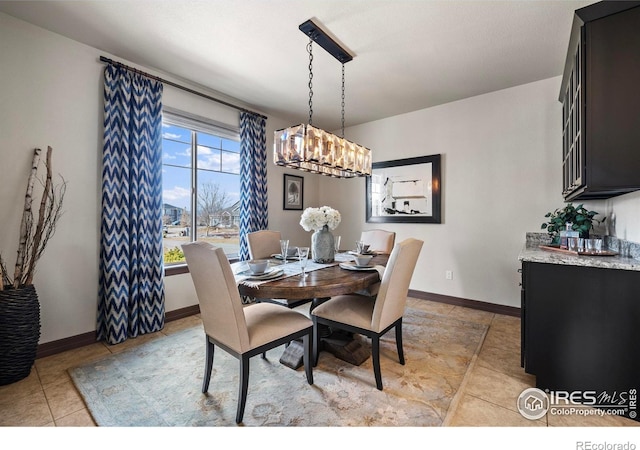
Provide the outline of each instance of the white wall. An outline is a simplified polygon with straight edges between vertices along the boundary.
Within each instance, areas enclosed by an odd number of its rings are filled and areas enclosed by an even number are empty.
[[[600,207],[602,211],[606,213],[607,217],[610,222],[608,226],[610,234],[622,239],[640,243],[640,192],[636,192],[617,197],[604,201],[598,203],[604,203],[605,207]]]
[[[332,180],[321,180],[321,200],[342,211],[352,212],[336,232],[342,234],[347,244],[353,244],[361,229],[382,228],[396,231],[398,241],[410,237],[422,238],[425,242],[411,285],[412,289],[504,305],[520,306],[518,264],[517,258],[527,231],[539,231],[546,212],[562,205],[561,187],[561,105],[557,100],[560,81],[558,77],[459,101],[350,128],[345,131],[346,137],[370,148],[375,162],[442,153],[442,224],[366,224],[365,219],[365,183],[363,179],[347,180],[337,183]],[[446,270],[453,270],[453,280],[445,280]]]
[[[348,213],[335,234],[341,234],[346,245],[352,245],[362,229],[383,228],[396,231],[398,241],[411,236],[423,239],[425,243],[411,285],[412,289],[497,304],[520,307],[518,264],[517,258],[527,232],[541,232],[540,225],[546,221],[543,214],[565,205],[561,195],[561,104],[557,101],[561,76],[350,128],[345,131],[347,138],[371,148],[375,162],[441,153],[443,158],[442,175],[442,224],[367,224],[365,220],[365,184],[363,179],[337,181],[322,179],[320,201]],[[595,225],[595,232],[640,243],[640,191],[606,200],[576,201],[608,218],[603,225]],[[453,270],[453,280],[445,280],[446,270]]]
[[[0,249],[8,265],[14,264],[27,177],[34,147],[53,147],[53,170],[63,175],[68,182],[63,216],[58,224],[57,230],[39,264],[34,282],[40,298],[42,324],[41,343],[94,330],[96,311],[99,227],[99,142],[101,134],[100,71],[96,50],[77,44],[48,32],[0,14],[0,166],[3,170],[0,197]]]

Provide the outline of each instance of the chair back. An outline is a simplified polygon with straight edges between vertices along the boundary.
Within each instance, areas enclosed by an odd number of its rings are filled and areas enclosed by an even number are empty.
[[[229,262],[222,248],[216,247],[202,240],[182,245],[189,271],[193,281],[198,298],[205,334],[226,345],[238,353],[243,353],[250,349],[247,327],[242,303],[236,282]]]
[[[366,244],[370,244],[369,250],[380,253],[390,254],[395,244],[395,239],[396,233],[380,229],[373,230],[362,231],[360,240]]]
[[[422,240],[409,238],[394,246],[383,274],[373,312],[371,325],[373,331],[381,331],[401,317],[404,312],[410,282],[423,244]]]
[[[253,232],[247,234],[247,240],[249,253],[251,259],[264,259],[269,257],[274,254],[279,254],[281,251],[280,245],[281,235],[281,231],[262,230]]]

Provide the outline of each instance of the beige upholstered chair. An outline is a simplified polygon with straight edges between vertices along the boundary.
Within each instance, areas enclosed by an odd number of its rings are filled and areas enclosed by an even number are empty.
[[[249,253],[251,259],[261,259],[270,258],[271,255],[280,253],[281,251],[280,245],[281,235],[280,231],[261,230],[253,232],[247,234],[247,241]]]
[[[396,233],[380,229],[363,231],[361,234],[360,240],[366,244],[370,245],[369,250],[373,252],[384,254],[390,254],[395,244]],[[380,283],[369,286],[366,290],[358,291],[357,293],[370,296],[375,296],[379,290]]]
[[[386,254],[390,254],[394,246],[396,233],[379,229],[364,231],[361,234],[360,240],[366,244],[370,245],[369,250],[374,252]]]
[[[206,340],[206,357],[202,393],[207,392],[211,376],[215,344],[240,360],[240,376],[236,423],[241,423],[243,416],[248,388],[249,368],[249,359],[256,355],[299,338],[303,338],[304,352],[303,359],[308,383],[313,385],[311,355],[312,321],[302,313],[269,303],[257,303],[244,306],[241,301],[236,282],[229,262],[222,249],[215,247],[209,243],[200,241],[182,245],[190,273],[194,283],[199,302]]]
[[[410,238],[394,246],[383,275],[378,294],[376,298],[357,294],[352,294],[334,297],[313,309],[311,313],[314,325],[314,364],[318,363],[319,349],[319,325],[323,324],[328,326],[367,336],[371,339],[373,367],[375,376],[377,389],[383,389],[380,367],[379,342],[381,336],[391,329],[395,328],[397,350],[400,363],[404,365],[405,361],[402,345],[402,322],[409,286],[419,254],[423,245],[423,241]]]
[[[247,240],[250,257],[252,259],[262,259],[269,258],[274,254],[280,254],[281,250],[280,245],[281,231],[262,230],[253,232],[247,234]],[[256,301],[263,302],[269,302],[293,308],[312,301],[312,299],[298,300],[283,299],[257,298]]]

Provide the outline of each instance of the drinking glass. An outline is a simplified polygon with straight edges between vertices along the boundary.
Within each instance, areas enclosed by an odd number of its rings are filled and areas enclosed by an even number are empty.
[[[595,253],[595,239],[586,239],[585,242],[585,248],[588,253]]]
[[[356,253],[361,254],[362,254],[364,245],[364,242],[362,241],[356,241]]]
[[[334,247],[335,253],[338,253],[340,248],[341,236],[334,236]]]
[[[578,238],[568,238],[568,250],[573,251],[578,251]]]
[[[594,248],[596,253],[602,253],[603,249],[602,247],[603,241],[602,239],[598,238],[596,238],[594,244]]]
[[[300,263],[301,271],[302,271],[301,276],[302,278],[306,278],[306,275],[305,270],[308,258],[309,251],[309,247],[297,247],[299,263]]]
[[[289,241],[290,240],[280,240],[281,254],[281,255],[283,259],[283,265],[286,264],[288,251]]]

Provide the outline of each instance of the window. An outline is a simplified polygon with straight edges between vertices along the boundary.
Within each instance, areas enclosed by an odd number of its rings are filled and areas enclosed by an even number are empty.
[[[229,257],[236,257],[239,251],[240,166],[239,131],[204,119],[164,110],[163,115],[163,132],[162,141],[163,163],[163,217],[164,259],[165,265],[185,263],[181,247],[185,242],[204,240],[221,247]]]

